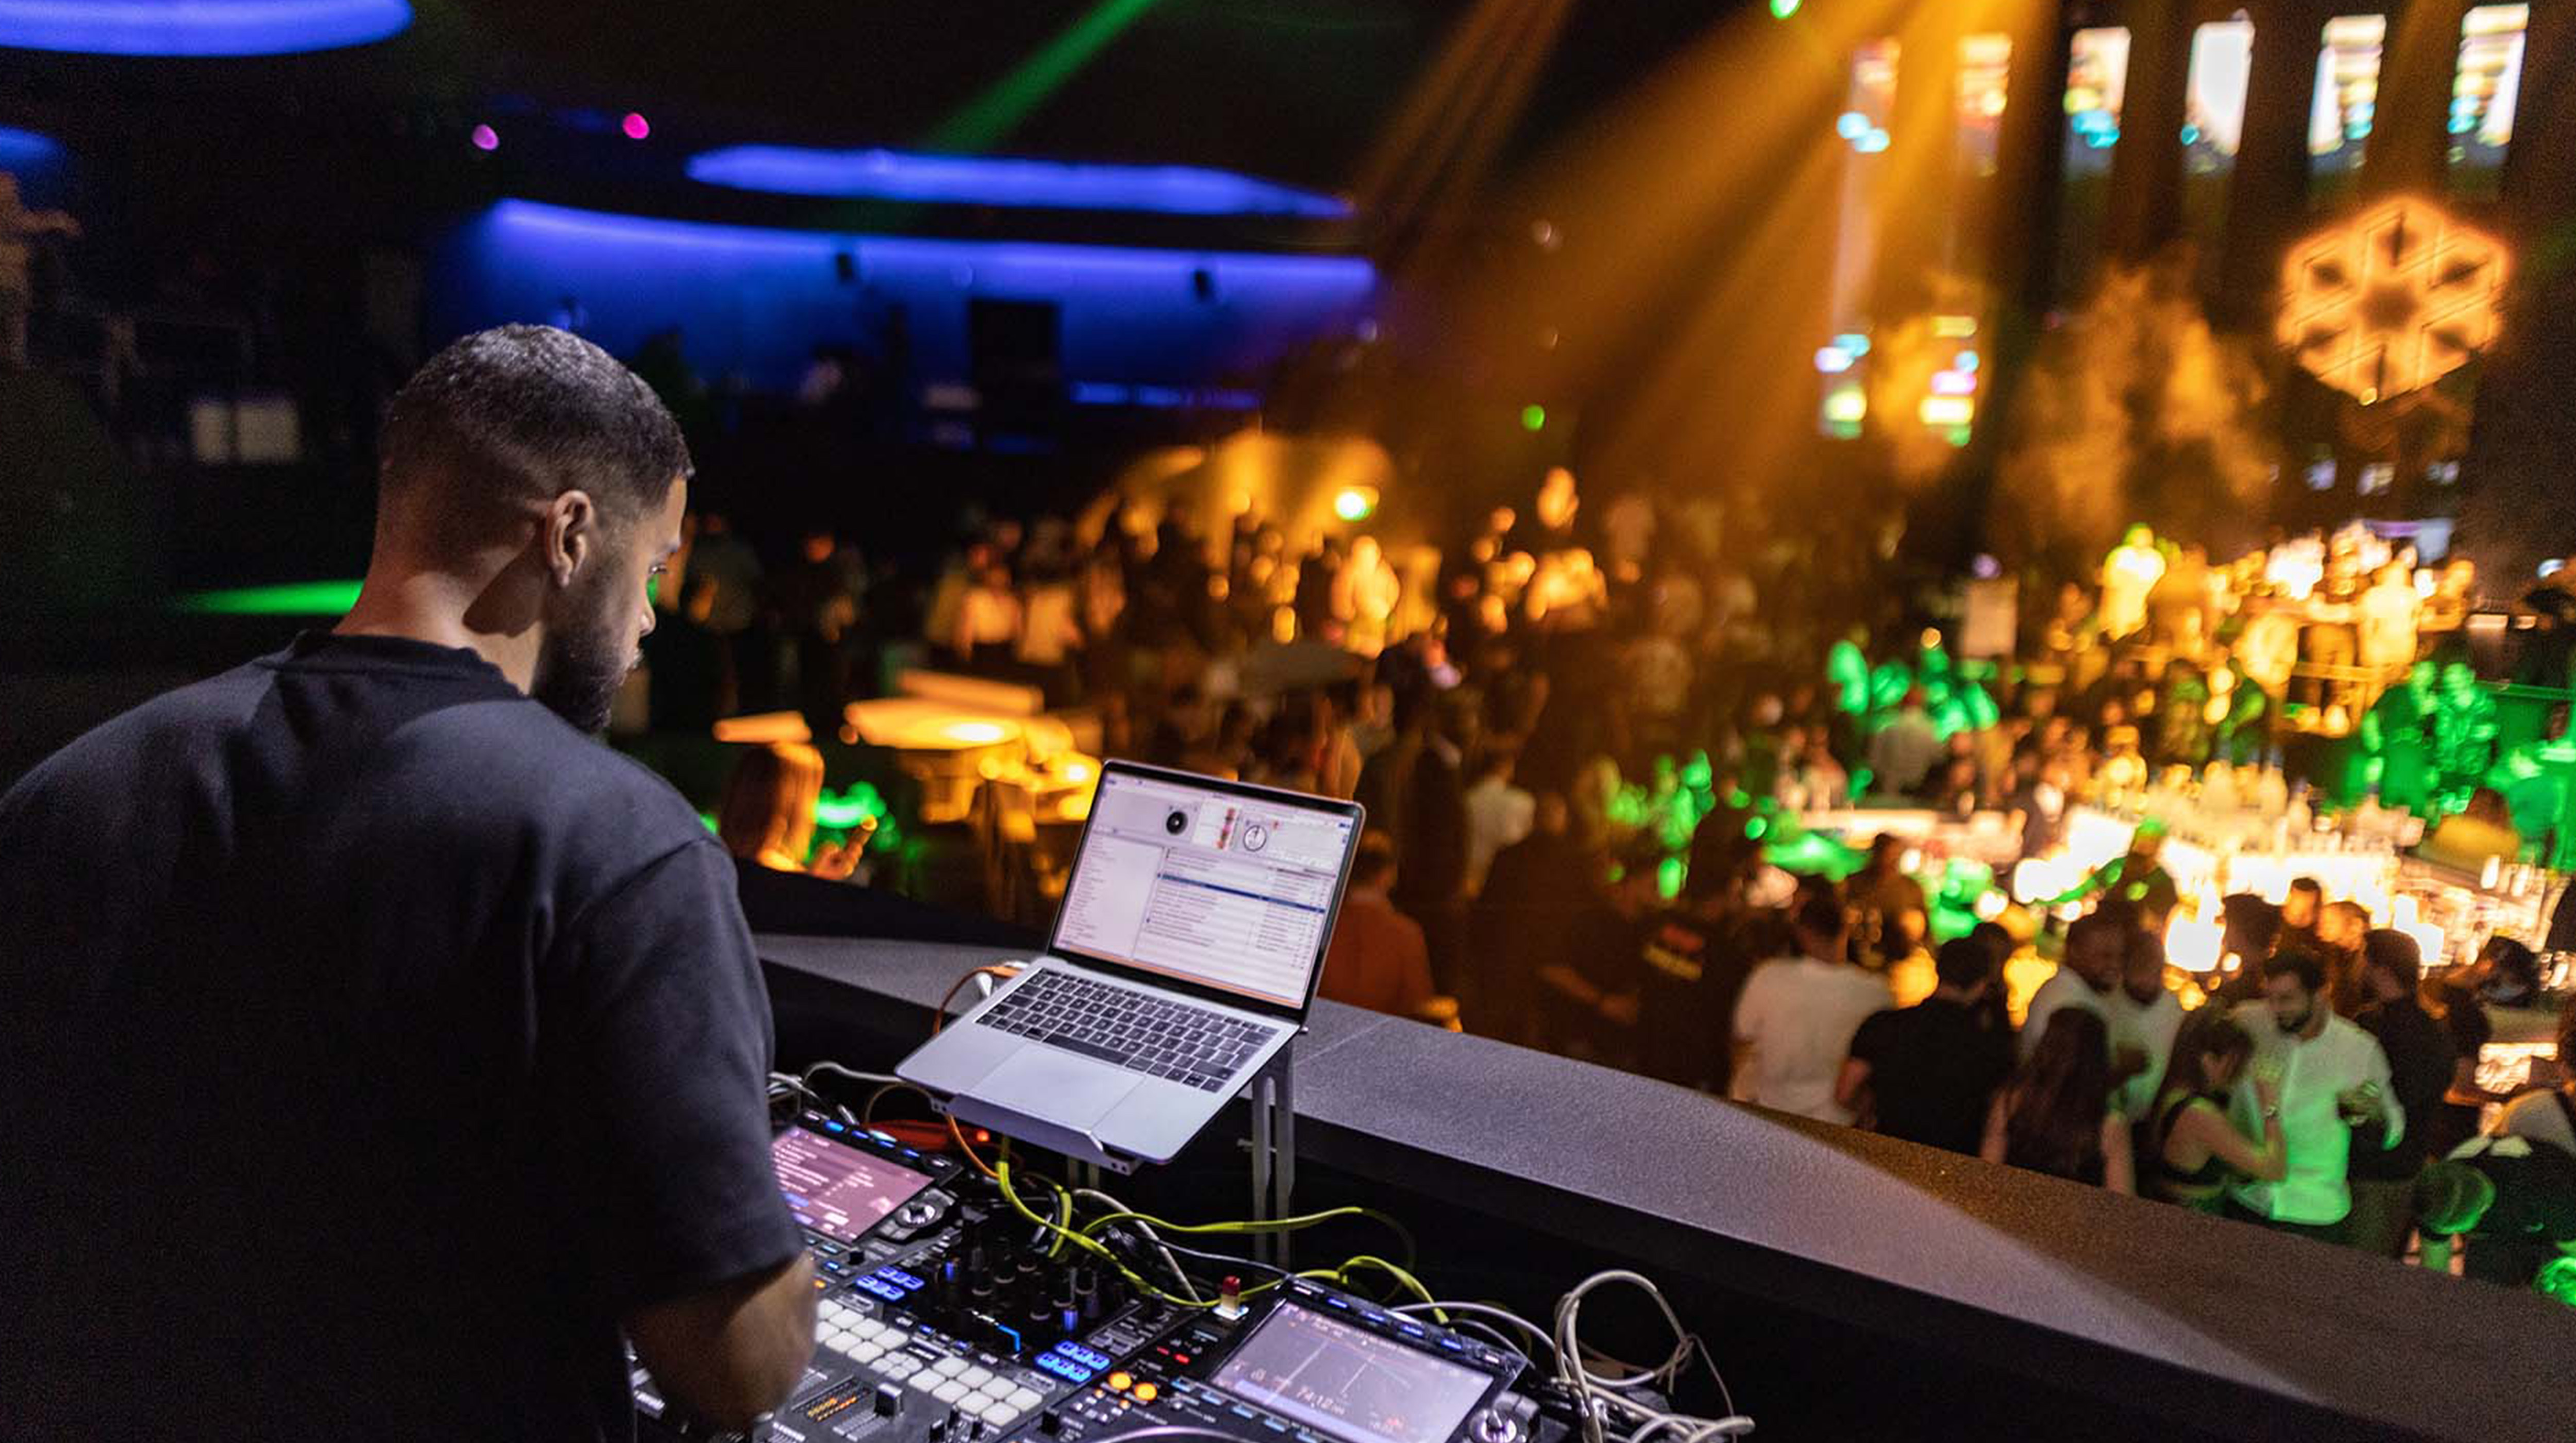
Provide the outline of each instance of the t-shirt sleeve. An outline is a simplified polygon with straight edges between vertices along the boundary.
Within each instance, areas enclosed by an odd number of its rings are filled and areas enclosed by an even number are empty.
[[[1765,963],[1757,966],[1749,977],[1735,1004],[1732,1026],[1733,1034],[1738,1041],[1752,1041],[1761,1027],[1768,998],[1776,980],[1777,969],[1773,964]]]
[[[734,891],[730,861],[710,842],[692,842],[651,863],[573,920],[558,948],[557,994],[538,1046],[551,1073],[552,1131],[566,1216],[579,1221],[583,1260],[604,1304],[618,1312],[683,1296],[786,1262],[803,1244],[779,1191],[770,1158],[765,1092],[771,1052],[771,1017],[756,957]]]

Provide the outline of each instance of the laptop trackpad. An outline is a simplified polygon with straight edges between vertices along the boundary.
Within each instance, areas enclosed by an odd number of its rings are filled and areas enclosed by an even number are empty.
[[[1087,1131],[1141,1082],[1139,1076],[1045,1046],[1025,1046],[975,1084],[972,1091],[977,1100],[1036,1118]]]

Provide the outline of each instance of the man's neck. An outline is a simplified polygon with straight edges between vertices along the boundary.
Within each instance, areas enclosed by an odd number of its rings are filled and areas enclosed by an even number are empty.
[[[527,620],[505,621],[494,596],[501,588],[497,578],[478,587],[471,579],[434,570],[372,568],[351,611],[333,628],[336,634],[398,637],[474,652],[501,671],[512,684],[524,692],[531,688],[538,647],[537,628]]]

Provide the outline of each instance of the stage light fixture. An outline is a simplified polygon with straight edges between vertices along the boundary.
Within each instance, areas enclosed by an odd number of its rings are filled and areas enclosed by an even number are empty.
[[[1801,7],[1801,0],[1769,0],[1769,11],[1776,20],[1785,20],[1795,15]]]
[[[1334,512],[1343,521],[1355,523],[1368,519],[1377,510],[1378,494],[1374,488],[1363,486],[1345,487],[1335,495]]]
[[[1541,432],[1546,425],[1547,417],[1544,407],[1536,404],[1524,406],[1520,414],[1520,421],[1524,430],[1533,433]]]
[[[488,152],[496,150],[499,144],[499,138],[494,128],[487,124],[477,124],[470,131],[470,141],[476,149]]]
[[[621,121],[621,129],[628,139],[639,141],[647,139],[652,131],[650,125],[645,116],[635,112],[628,112]]]
[[[2420,198],[2395,198],[2292,246],[2285,261],[2277,337],[2311,374],[2367,405],[2413,391],[2440,379],[2492,343],[2500,330],[2508,263],[2505,245]]]

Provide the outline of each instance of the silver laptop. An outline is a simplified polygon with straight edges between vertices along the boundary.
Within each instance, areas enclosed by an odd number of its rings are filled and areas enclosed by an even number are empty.
[[[1170,1160],[1288,1043],[1310,1007],[1365,814],[1359,805],[1113,761],[1103,771],[1046,953],[901,1063],[897,1075],[926,1089],[957,1118],[1032,1144],[1119,1170]]]

